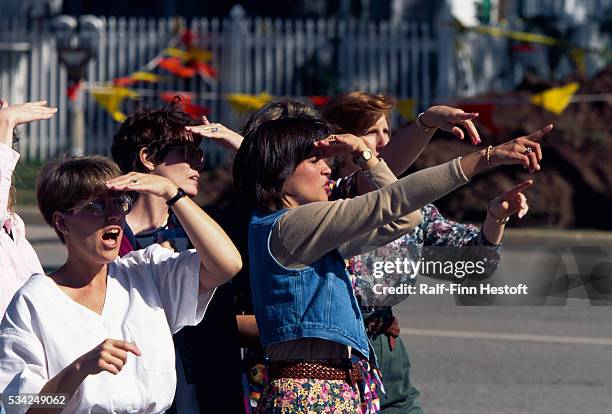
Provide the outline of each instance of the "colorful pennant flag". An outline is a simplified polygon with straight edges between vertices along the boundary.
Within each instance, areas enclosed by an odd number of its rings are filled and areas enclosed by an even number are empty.
[[[540,106],[557,115],[561,114],[569,104],[573,95],[577,92],[580,87],[579,82],[573,82],[565,86],[552,88],[544,91],[531,97],[531,102],[535,105]]]
[[[117,78],[113,79],[113,85],[119,87],[124,87],[133,85],[133,84],[137,82],[130,77],[120,77],[122,78]]]
[[[155,83],[159,82],[162,78],[161,76],[151,73],[142,71],[138,71],[131,74],[130,78],[136,81],[147,82]]]
[[[201,119],[202,116],[208,116],[210,113],[210,108],[205,107],[197,105],[192,103],[195,94],[183,92],[176,92],[170,91],[168,92],[161,92],[160,95],[161,100],[165,102],[169,102],[173,101],[176,97],[180,97],[180,101],[179,106],[181,110],[188,114],[195,119]]]
[[[560,40],[553,37],[539,34],[512,30],[507,29],[495,26],[486,26],[469,27],[464,27],[464,29],[472,30],[477,32],[495,37],[507,38],[523,42],[537,43],[551,46],[561,44]]]
[[[80,80],[78,81],[70,84],[67,89],[67,96],[69,100],[74,102],[77,99],[79,91],[81,88],[82,84]]]
[[[129,89],[122,87],[102,87],[91,90],[91,92],[96,102],[104,108],[113,118],[116,122],[122,122],[126,119],[126,115],[120,110],[121,105],[124,99],[129,98],[134,98],[139,96],[137,93]]]
[[[209,78],[216,79],[217,75],[217,72],[213,67],[206,63],[201,62],[197,62],[195,66],[196,66],[198,73],[204,78]]]
[[[407,121],[412,121],[416,118],[415,114],[416,102],[414,99],[409,98],[407,99],[401,99],[397,101],[396,108],[399,113]]]
[[[573,48],[570,52],[570,55],[575,64],[576,67],[578,71],[582,76],[586,76],[586,65],[585,60],[586,54],[584,50],[584,49],[577,48]]]
[[[208,62],[212,60],[212,52],[193,47],[188,50],[183,50],[176,48],[168,48],[164,50],[164,54],[168,56],[178,58],[182,60],[187,62],[191,61],[204,62]]]
[[[258,110],[262,107],[274,98],[266,92],[262,92],[256,95],[247,94],[243,94],[237,93],[228,95],[228,100],[235,111],[241,113]]]
[[[331,98],[328,96],[322,96],[319,95],[315,96],[310,96],[308,97],[312,104],[317,107],[321,107],[327,104]]]
[[[185,30],[184,30],[181,36],[181,42],[187,47],[191,47],[193,44],[194,39],[198,36],[192,31],[188,29],[187,29]]]
[[[196,73],[196,69],[192,67],[184,66],[179,58],[171,57],[161,58],[159,65],[162,68],[178,76],[185,78],[192,78]]]
[[[127,77],[117,78],[112,81],[115,86],[129,86],[137,82],[144,82],[155,83],[159,82],[162,78],[161,76],[150,73],[149,72],[137,71]]]
[[[181,102],[186,102],[191,103],[194,97],[193,93],[186,92],[172,91],[163,91],[165,92],[160,92],[159,96],[162,101],[168,103],[172,101],[177,97],[180,98]]]

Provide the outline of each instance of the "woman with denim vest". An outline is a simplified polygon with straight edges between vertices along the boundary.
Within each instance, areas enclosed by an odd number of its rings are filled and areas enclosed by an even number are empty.
[[[377,412],[377,382],[369,363],[375,363],[359,309],[343,260],[359,253],[367,246],[371,248],[385,244],[412,230],[419,222],[411,213],[469,181],[470,177],[490,166],[484,150],[405,177],[383,188],[355,198],[330,202],[329,168],[323,159],[342,153],[350,153],[370,179],[391,173],[385,162],[374,157],[363,141],[352,135],[331,135],[332,128],[323,120],[289,118],[266,122],[247,135],[238,152],[234,165],[234,182],[244,206],[251,210],[248,241],[253,303],[261,341],[270,359],[269,376],[257,409],[259,413],[284,413],[323,412],[332,407],[336,413]],[[496,151],[498,165],[522,163],[521,149],[503,143]],[[535,143],[525,143],[531,148]]]

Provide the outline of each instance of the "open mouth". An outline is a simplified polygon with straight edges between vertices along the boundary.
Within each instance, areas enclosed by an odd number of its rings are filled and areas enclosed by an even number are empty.
[[[330,195],[334,187],[334,182],[333,180],[329,180],[323,187],[325,191],[328,196]]]
[[[112,228],[104,233],[102,237],[102,239],[104,246],[110,249],[114,249],[115,248],[119,245],[121,232],[119,228]]]

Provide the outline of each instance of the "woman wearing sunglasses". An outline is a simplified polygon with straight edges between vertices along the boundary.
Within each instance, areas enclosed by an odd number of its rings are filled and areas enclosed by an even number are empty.
[[[228,412],[239,413],[244,410],[241,376],[242,372],[232,285],[227,284],[218,288],[204,318],[198,325],[184,328],[173,337],[176,351],[177,390],[170,413]],[[199,147],[203,136],[190,132],[189,127],[199,123],[180,110],[178,99],[161,108],[140,108],[131,113],[121,126],[114,138],[111,151],[113,158],[124,173],[139,172],[152,176],[166,177],[183,189],[189,197],[196,197],[199,189],[199,176],[204,163],[204,154]],[[154,194],[142,194],[136,199],[131,213],[127,215],[119,254],[122,256],[157,243],[178,253],[192,247],[192,242],[177,217],[162,198]],[[221,393],[228,398],[217,398]]]
[[[175,362],[172,335],[184,327],[201,321],[216,288],[230,279],[241,267],[240,256],[231,241],[213,220],[207,215],[175,184],[167,178],[148,174],[132,173],[121,176],[116,164],[102,156],[82,156],[47,164],[38,175],[37,196],[40,210],[47,223],[52,226],[68,250],[68,258],[65,264],[49,275],[36,274],[17,292],[0,326],[0,392],[8,412],[37,412],[41,402],[49,402],[48,396],[56,396],[54,412],[126,412],[155,413],[164,412],[171,405],[176,385]],[[133,207],[128,192],[161,197],[178,218],[196,249],[175,253],[156,244],[118,259],[125,217]],[[36,400],[14,398],[26,393],[38,396]]]

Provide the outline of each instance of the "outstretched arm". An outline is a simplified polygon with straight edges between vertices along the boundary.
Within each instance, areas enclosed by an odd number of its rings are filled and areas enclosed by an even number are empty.
[[[0,99],[0,150],[2,150],[2,160],[0,160],[0,226],[3,222],[7,214],[9,195],[11,184],[13,170],[20,155],[12,150],[13,133],[16,126],[38,120],[48,119],[56,113],[57,109],[46,106],[46,101],[32,102],[10,106],[5,100]]]
[[[458,126],[463,126],[467,131],[472,144],[477,146],[481,141],[479,135],[472,121],[478,117],[478,113],[466,113],[461,109],[444,106],[433,106],[423,113],[419,120],[422,126],[414,122],[396,133],[387,145],[381,150],[380,155],[387,163],[396,176],[402,175],[414,162],[422,152],[438,128],[453,134],[463,141],[464,133]]]
[[[349,257],[360,253],[359,248],[354,242],[367,234],[387,225],[443,196],[466,182],[472,177],[483,170],[500,165],[521,164],[532,172],[539,170],[538,160],[541,159],[541,150],[537,141],[552,129],[552,124],[525,137],[521,137],[493,148],[489,151],[480,151],[438,166],[429,168],[403,178],[379,190],[351,199],[312,203],[292,209],[282,216],[274,228],[271,237],[271,246],[273,254],[284,266],[297,268],[313,262],[335,248],[339,248],[344,257]],[[385,244],[403,234],[396,234],[391,228],[386,231],[381,230],[383,238],[377,237],[375,245]],[[319,142],[317,146],[321,151],[331,144]],[[532,148],[531,152],[526,155],[526,148]]]

